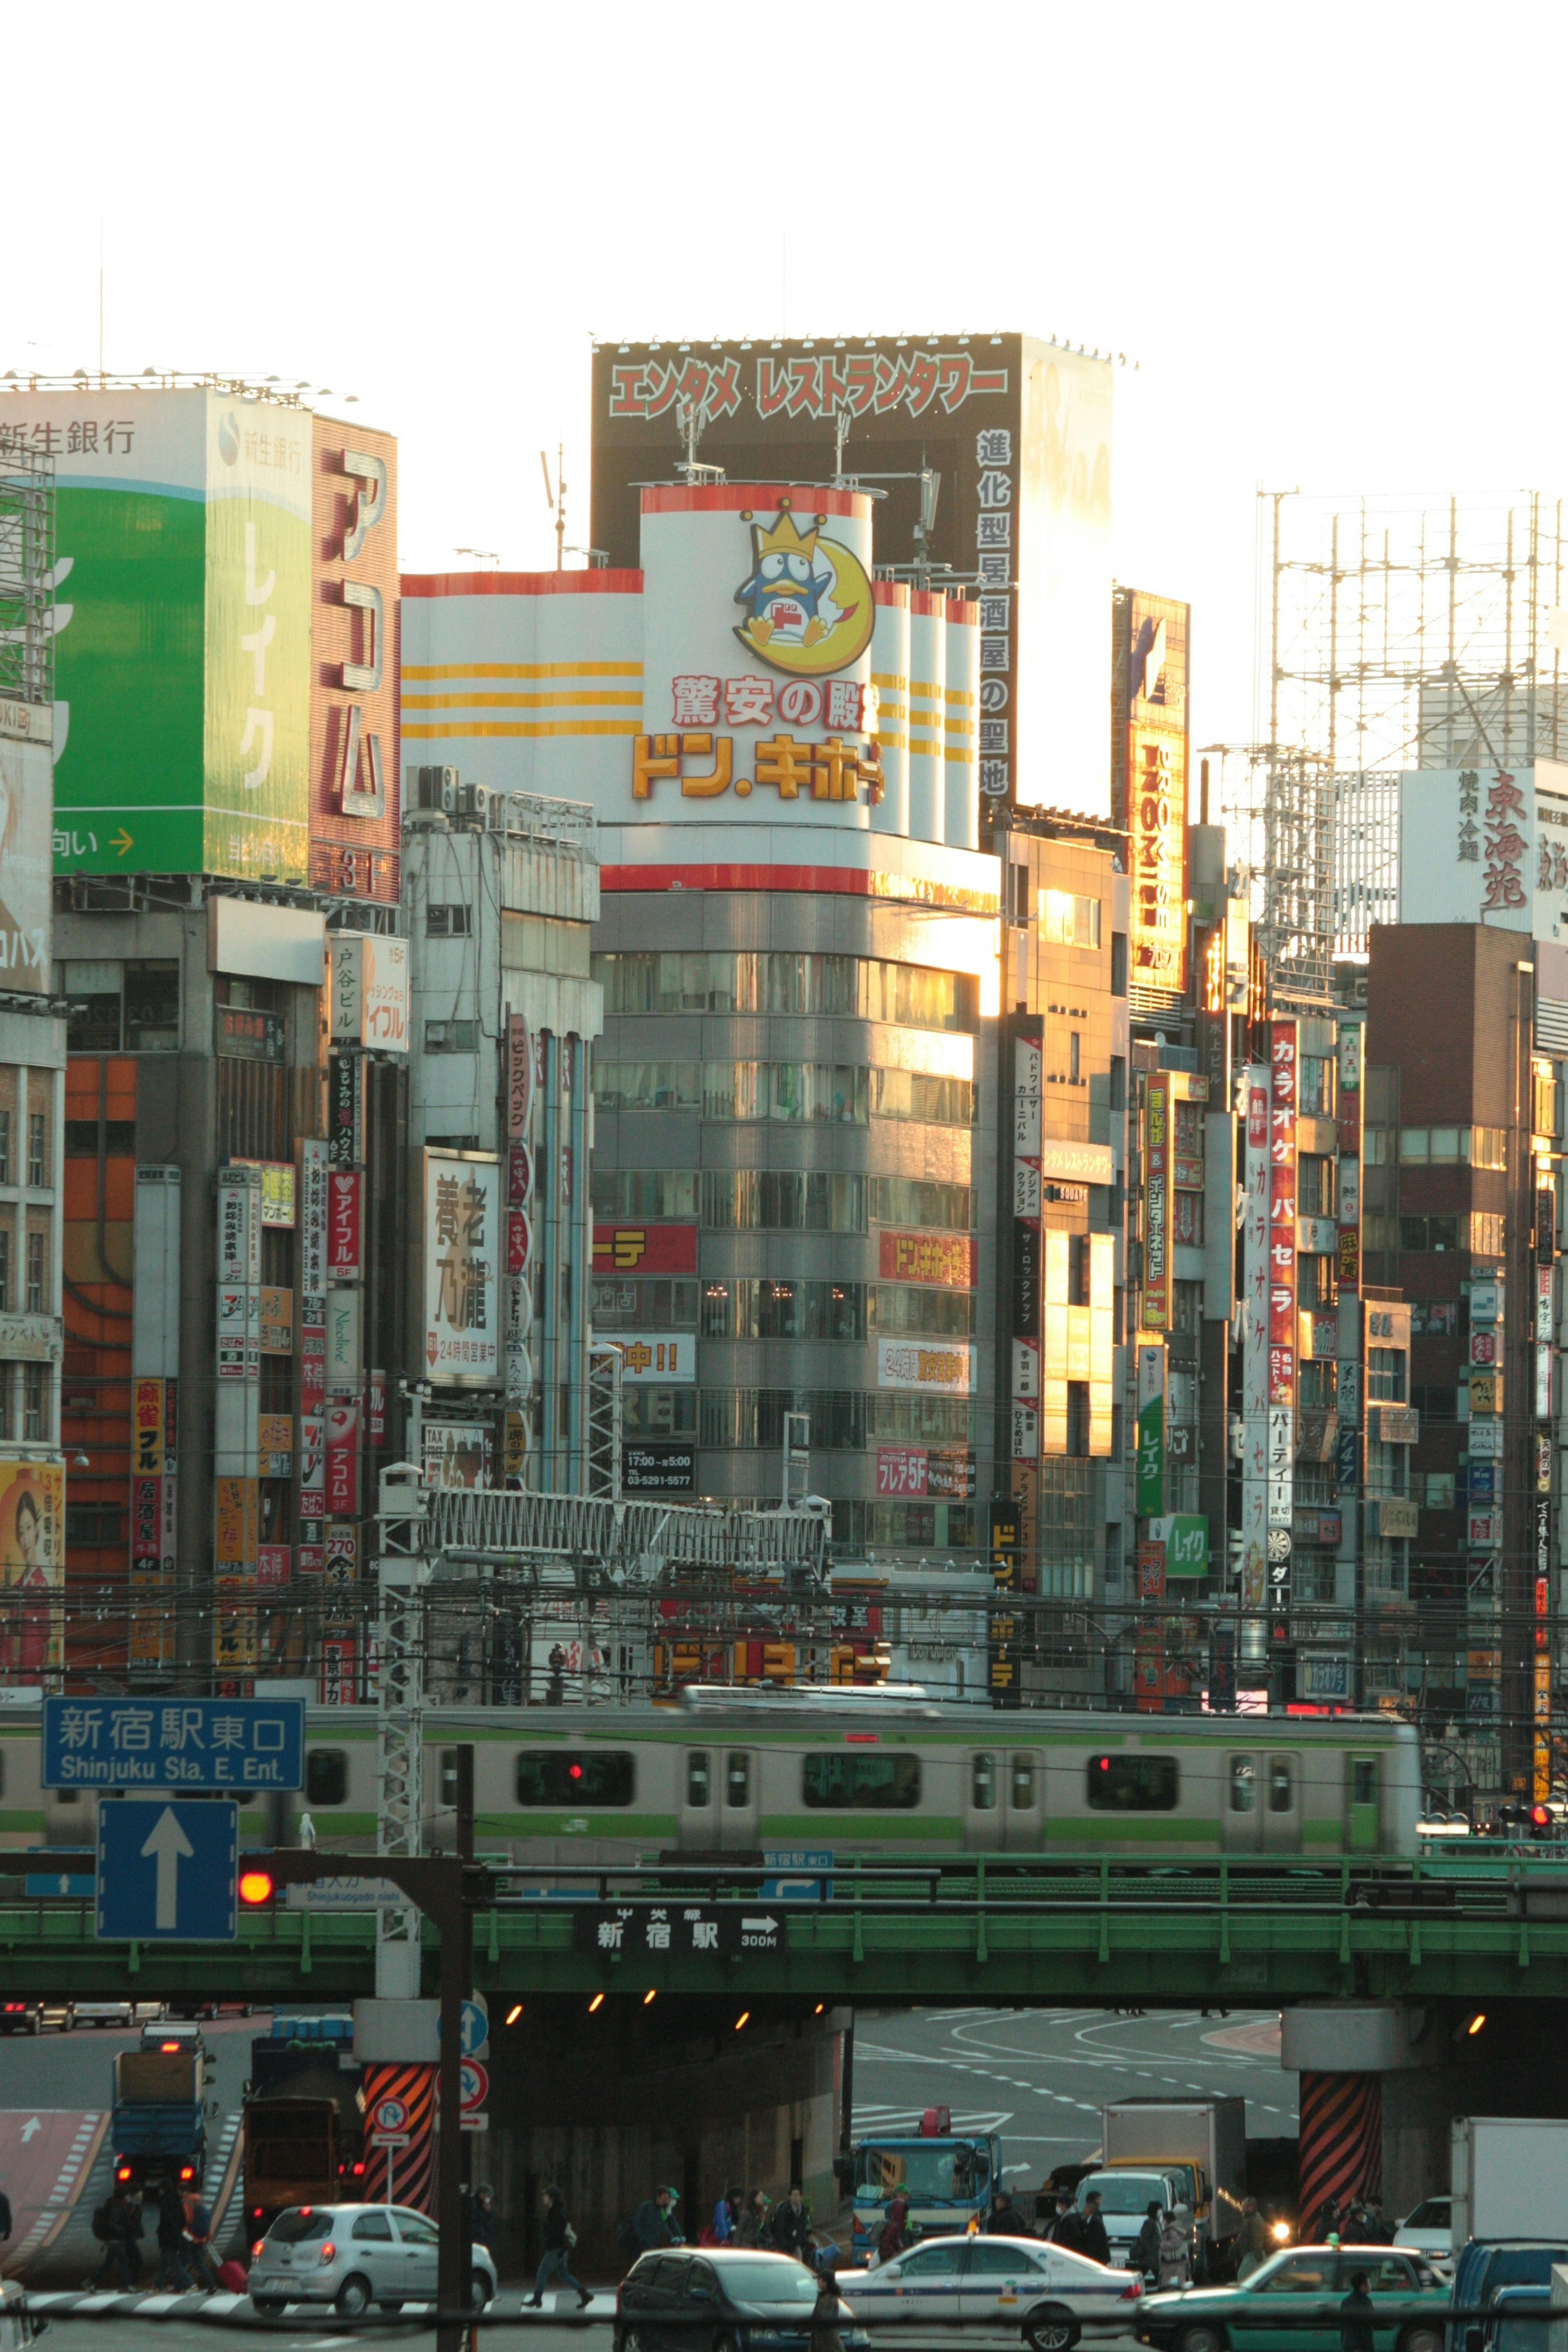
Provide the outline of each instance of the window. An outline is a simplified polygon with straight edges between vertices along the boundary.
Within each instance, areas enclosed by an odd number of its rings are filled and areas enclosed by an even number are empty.
[[[1368,1126],[1363,1129],[1363,1139],[1364,1165],[1380,1167],[1391,1164],[1394,1156],[1391,1148],[1393,1130],[1385,1128]]]
[[[1128,993],[1128,935],[1113,932],[1111,941],[1110,991],[1113,996],[1126,997]]]
[[[1291,1811],[1294,1801],[1294,1759],[1277,1756],[1270,1759],[1268,1769],[1268,1811],[1275,1814]]]
[[[438,1751],[437,1808],[442,1811],[456,1811],[458,1800],[458,1756],[455,1748]]]
[[[1038,891],[1038,919],[1042,941],[1096,950],[1101,942],[1101,903],[1098,898],[1044,887]]]
[[[41,1364],[28,1364],[24,1367],[24,1399],[23,1440],[45,1440],[47,1436],[47,1368]],[[119,1514],[118,1507],[110,1507],[118,1523]]]
[[[1035,1760],[1027,1756],[1014,1756],[1011,1764],[1011,1807],[1015,1811],[1030,1811],[1035,1806],[1036,1779]]]
[[[124,1048],[131,1052],[177,1052],[180,1045],[179,965],[174,961],[132,961],[124,966]]]
[[[1451,1215],[1414,1216],[1401,1215],[1398,1221],[1400,1236],[1399,1246],[1402,1251],[1453,1251],[1458,1247],[1458,1219]],[[1500,1216],[1497,1221],[1500,1230]]]
[[[0,1110],[0,1184],[9,1185],[13,1181],[12,1140],[12,1113],[8,1110]]]
[[[1239,1756],[1230,1758],[1227,1776],[1228,1792],[1228,1810],[1235,1814],[1249,1814],[1257,1809],[1257,1766],[1252,1757]]]
[[[1453,1423],[1457,1418],[1457,1391],[1453,1383],[1411,1383],[1410,1401],[1419,1411],[1423,1426],[1431,1423]]]
[[[519,1752],[516,1761],[515,1788],[517,1803],[522,1807],[625,1807],[633,1801],[635,1780],[634,1758],[625,1750],[584,1751],[545,1750]]]
[[[816,1171],[704,1171],[701,1180],[701,1222],[709,1230],[759,1230],[863,1233],[867,1230],[867,1179],[862,1175]],[[967,1192],[967,1187],[930,1187],[931,1191]]]
[[[355,2216],[351,2233],[353,2240],[360,2242],[393,2242],[393,2233],[389,2216],[384,2211],[373,2209]]]
[[[1003,2279],[1017,2276],[1040,2268],[1039,2263],[1020,2249],[987,2243],[980,2239],[968,2244],[968,2261],[965,2274],[967,2278],[983,2277]]]
[[[994,1758],[989,1754],[975,1754],[972,1759],[972,1808],[978,1812],[994,1809],[996,1797]]]
[[[592,1316],[595,1331],[641,1330],[663,1333],[695,1329],[698,1322],[698,1286],[695,1279],[659,1276],[637,1278],[596,1278],[592,1285]]]
[[[1080,1080],[1081,1056],[1081,1034],[1076,1031],[1069,1032],[1069,1083],[1077,1085]]]
[[[591,1180],[592,1205],[595,1217],[617,1221],[695,1219],[698,1213],[698,1177],[695,1171],[594,1170]]]
[[[122,1513],[118,1504],[72,1503],[68,1501],[65,1508],[67,1547],[102,1548],[118,1546],[122,1540]]]
[[[305,1800],[309,1806],[333,1807],[345,1803],[348,1791],[348,1758],[346,1749],[332,1748],[319,1748],[307,1750],[305,1778]]]
[[[700,1810],[708,1808],[710,1795],[710,1761],[707,1752],[694,1751],[689,1754],[687,1760],[687,1803],[689,1808]]]
[[[43,1189],[47,1181],[47,1137],[46,1114],[34,1111],[28,1115],[26,1181],[29,1188]]]
[[[428,1053],[477,1053],[479,1041],[479,1023],[472,1018],[426,1021],[425,1027],[425,1050]]]
[[[697,1110],[701,1107],[701,1066],[695,1063],[637,1062],[623,1064],[595,1064],[594,1092],[595,1107],[607,1112]]]
[[[1357,1759],[1352,1760],[1352,1803],[1358,1806],[1374,1806],[1378,1802],[1377,1763],[1373,1759]]]
[[[1306,1116],[1330,1118],[1333,1117],[1333,1063],[1330,1059],[1302,1055],[1300,1066],[1300,1111]]]
[[[0,1311],[9,1311],[13,1306],[12,1286],[12,1253],[13,1233],[8,1221],[0,1223]]]
[[[1366,1394],[1369,1401],[1403,1402],[1405,1398],[1406,1357],[1402,1349],[1372,1348],[1367,1352]]]
[[[1086,1778],[1087,1801],[1092,1810],[1130,1812],[1172,1811],[1177,1806],[1179,1780],[1177,1760],[1173,1757],[1149,1756],[1139,1753],[1099,1754],[1089,1760]]]
[[[467,904],[429,902],[426,907],[426,929],[427,937],[467,937],[472,934],[472,910]]]
[[[834,954],[711,951],[705,953],[611,953],[593,955],[590,974],[605,988],[606,1013],[805,1013],[860,1018],[907,1027],[951,1031],[971,1030],[978,1019],[978,982],[970,975]]]
[[[279,2244],[291,2245],[312,2242],[329,2237],[333,2224],[333,2214],[330,2209],[306,2207],[283,2213],[273,2223],[268,2234],[270,2241]]]
[[[906,1119],[957,1127],[971,1127],[978,1118],[978,1088],[968,1080],[900,1070],[873,1069],[870,1073],[870,1109],[872,1117]]]
[[[436,2224],[426,2217],[407,2209],[395,2208],[398,2233],[403,2242],[426,2246],[438,2245],[438,2231]]]
[[[897,1226],[968,1232],[974,1225],[974,1193],[970,1186],[900,1177],[869,1179],[869,1214],[871,1223]]]
[[[46,1235],[40,1231],[31,1231],[26,1234],[26,1311],[33,1315],[47,1312],[45,1259]]]
[[[1303,2256],[1283,2263],[1262,2282],[1258,2291],[1272,2294],[1300,2294],[1330,2292],[1336,2287],[1336,2260],[1332,2253],[1310,2257]]]
[[[919,1805],[921,1794],[921,1765],[918,1756],[890,1753],[874,1755],[836,1751],[806,1755],[803,1759],[803,1801],[808,1810],[912,1810]]]
[[[1327,1157],[1310,1154],[1300,1157],[1298,1169],[1298,1211],[1303,1216],[1328,1218],[1336,1214],[1333,1181],[1334,1161]]]
[[[725,1789],[727,1808],[740,1810],[749,1806],[751,1788],[751,1758],[745,1751],[731,1751],[726,1758]]]

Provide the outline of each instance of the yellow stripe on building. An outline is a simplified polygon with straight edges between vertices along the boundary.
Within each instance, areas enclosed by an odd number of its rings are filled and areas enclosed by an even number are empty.
[[[958,689],[947,689],[945,698],[949,703],[969,708],[974,707],[975,697],[969,692]]]
[[[544,709],[596,707],[642,708],[641,692],[596,691],[578,689],[553,693],[484,693],[441,695],[405,694],[402,698],[404,709],[431,710],[474,709]]]
[[[626,661],[504,664],[403,665],[403,677],[428,681],[468,678],[538,680],[561,677],[641,678],[644,667],[640,662]]]
[[[879,688],[902,691],[907,689],[910,681],[904,675],[871,673],[869,681]]]
[[[910,683],[910,695],[939,701],[943,698],[943,688],[936,683],[911,679]]]
[[[531,722],[488,721],[463,723],[403,725],[401,735],[406,740],[456,740],[480,738],[540,738],[599,736],[634,738],[642,731],[639,721],[567,721]]]
[[[893,732],[878,731],[875,740],[882,749],[908,749],[908,740],[902,733]]]
[[[910,755],[936,757],[942,756],[942,747],[936,739],[920,738],[910,735],[908,746]]]
[[[973,747],[961,747],[955,748],[949,747],[945,751],[944,757],[947,762],[965,766],[973,766],[975,756]]]
[[[950,735],[973,735],[973,721],[950,719],[946,719],[944,731]]]

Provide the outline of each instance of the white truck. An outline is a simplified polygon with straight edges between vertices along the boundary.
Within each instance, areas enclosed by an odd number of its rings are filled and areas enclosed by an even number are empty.
[[[1108,2104],[1102,2108],[1101,2167],[1116,2170],[1167,2171],[1178,2167],[1191,2185],[1194,2277],[1212,2275],[1223,2265],[1241,2223],[1241,2205],[1247,2192],[1246,2103],[1240,2096],[1176,2100],[1133,2098]]]
[[[1568,2121],[1552,2118],[1458,2118],[1451,2124],[1451,2242],[1456,2257],[1469,2240],[1540,2238],[1562,2242],[1568,2231]]]

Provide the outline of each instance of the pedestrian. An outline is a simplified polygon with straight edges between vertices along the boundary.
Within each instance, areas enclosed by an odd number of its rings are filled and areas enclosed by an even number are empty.
[[[1162,2229],[1162,2210],[1158,2200],[1151,2200],[1146,2207],[1145,2217],[1131,2252],[1129,2269],[1152,2280],[1157,2275]]]
[[[184,2292],[191,2284],[184,2258],[184,2243],[186,2222],[184,2200],[177,2182],[170,2176],[162,2182],[158,2194],[156,2241],[160,2252],[154,2281],[155,2289],[169,2287]]]
[[[1331,2195],[1325,2199],[1315,2215],[1310,2235],[1310,2242],[1326,2243],[1331,2239],[1337,2240],[1341,2231],[1341,2213],[1337,2200]]]
[[[673,2221],[673,2209],[676,2200],[674,2190],[661,2186],[637,2207],[632,2218],[632,2231],[637,2242],[639,2252],[676,2244],[677,2238]]]
[[[773,2219],[773,2242],[779,2252],[805,2260],[809,2250],[812,2230],[811,2208],[805,2201],[801,2184],[792,2183],[787,2198],[776,2209]]]
[[[999,2187],[993,2196],[989,2211],[984,2226],[986,2234],[1009,2235],[1023,2234],[1021,2216],[1005,2187]]]
[[[143,2231],[141,2204],[131,2198],[126,2184],[121,2182],[93,2213],[92,2231],[105,2247],[104,2259],[92,2283],[97,2287],[118,2283],[128,2288],[141,2284],[142,2265],[139,2242]]]
[[[1374,2308],[1369,2292],[1369,2274],[1363,2269],[1352,2273],[1351,2291],[1341,2302],[1340,2352],[1373,2352],[1374,2342],[1373,2326]]]
[[[182,2200],[184,2221],[183,2258],[193,2277],[193,2284],[205,2284],[208,2289],[216,2291],[219,2285],[210,2252],[213,2226],[211,2211],[193,2189]]]
[[[1243,2200],[1241,2227],[1239,2232],[1239,2258],[1237,2274],[1238,2284],[1247,2278],[1272,2250],[1268,2228],[1255,2198],[1249,2195]]]
[[[877,2249],[879,2262],[884,2263],[895,2260],[903,2248],[909,2212],[909,2200],[900,2190],[893,2198],[889,2205]]]
[[[1053,2242],[1066,2251],[1082,2254],[1085,2251],[1085,2221],[1069,2194],[1064,2193],[1059,2200],[1056,2224],[1052,2234]]]
[[[553,2186],[546,2189],[543,2222],[544,2251],[538,2267],[531,2307],[542,2308],[544,2287],[552,2279],[558,2278],[578,2294],[580,2309],[586,2309],[593,2298],[570,2271],[569,2259],[576,2234],[570,2222],[562,2191]]]
[[[564,1704],[564,1675],[568,1662],[566,1654],[559,1643],[552,1646],[548,1660],[548,1675],[545,1698],[546,1706],[559,1706]]]
[[[1188,2210],[1179,2205],[1165,2216],[1159,2244],[1157,2284],[1161,2291],[1184,2288],[1191,2284],[1191,2251]]]
[[[846,2313],[839,2297],[835,2276],[830,2269],[820,2274],[812,2321],[810,2352],[846,2352],[839,2324]]]
[[[1086,2194],[1081,2219],[1082,2242],[1080,2250],[1090,2259],[1108,2267],[1110,2260],[1109,2235],[1101,2211],[1101,2193],[1091,2189]]]
[[[493,2212],[493,2190],[489,2181],[481,2181],[476,2187],[472,2197],[470,2228],[471,2243],[490,2250],[492,2246],[494,2219]]]
[[[0,2243],[9,2240],[12,2234],[13,2221],[11,2207],[7,2197],[4,2191],[0,2191]]]
[[[711,2243],[721,2246],[727,2244],[734,2235],[742,2219],[742,2192],[738,2187],[731,2186],[721,2192],[715,2208],[711,2228]]]

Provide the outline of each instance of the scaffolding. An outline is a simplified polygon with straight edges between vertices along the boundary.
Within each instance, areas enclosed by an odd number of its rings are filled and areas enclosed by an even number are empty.
[[[0,699],[44,707],[52,704],[54,690],[55,470],[53,457],[29,447],[11,446],[0,436]]]

